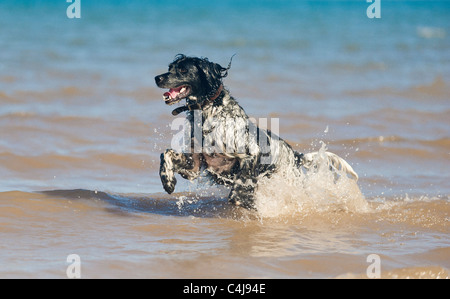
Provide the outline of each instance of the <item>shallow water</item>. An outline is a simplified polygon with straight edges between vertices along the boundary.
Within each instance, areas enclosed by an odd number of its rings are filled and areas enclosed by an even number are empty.
[[[255,214],[232,207],[223,199],[200,198],[186,194],[170,196],[159,194],[148,195],[130,194],[117,195],[85,190],[56,190],[42,193],[4,192],[0,194],[2,229],[2,277],[47,278],[64,278],[68,264],[65,260],[69,254],[79,254],[81,261],[81,276],[85,278],[241,278],[366,278],[369,254],[376,254],[380,257],[382,278],[448,278],[448,218],[449,208],[448,199],[432,198],[370,201],[367,212],[353,212],[332,205],[326,209],[309,208],[303,211],[281,216],[262,218]]]
[[[270,1],[222,1],[220,6],[197,0],[187,7],[175,1],[162,4],[145,1],[96,1],[96,5],[82,0],[82,18],[78,20],[66,18],[67,3],[4,1],[0,4],[0,236],[0,277],[65,278],[69,254],[80,255],[82,278],[367,278],[368,256],[375,253],[381,260],[381,278],[448,278],[450,259],[449,239],[450,149],[450,27],[448,2],[432,1],[382,1],[382,19],[369,20],[365,13],[368,3],[355,1]],[[360,176],[357,183],[345,177],[336,182],[323,171],[292,182],[280,176],[264,183],[258,193],[258,212],[250,212],[229,205],[226,200],[227,190],[209,186],[205,180],[191,184],[179,178],[175,195],[164,194],[158,175],[159,154],[171,144],[173,134],[171,110],[161,101],[163,92],[154,85],[153,76],[166,71],[167,65],[177,53],[204,56],[225,66],[236,52],[225,84],[252,118],[279,118],[279,135],[300,152],[317,151],[323,146],[346,159]],[[228,15],[227,27],[219,20]]]

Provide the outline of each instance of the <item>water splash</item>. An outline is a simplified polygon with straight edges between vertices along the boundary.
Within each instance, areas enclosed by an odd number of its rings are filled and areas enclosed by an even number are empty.
[[[367,201],[361,192],[355,180],[350,178],[344,173],[338,169],[331,172],[327,163],[320,163],[321,157],[325,157],[326,146],[323,142],[321,147],[313,162],[314,167],[299,173],[290,170],[286,167],[285,171],[277,173],[269,178],[262,178],[259,182],[255,203],[259,216],[263,218],[270,218],[284,216],[293,216],[306,213],[336,211],[365,212],[369,209]]]

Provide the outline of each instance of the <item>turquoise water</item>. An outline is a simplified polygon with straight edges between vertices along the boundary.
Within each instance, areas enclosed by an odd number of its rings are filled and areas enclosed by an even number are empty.
[[[81,19],[69,19],[66,14],[68,3],[63,1],[3,1],[0,5],[0,39],[3,49],[0,55],[2,74],[23,75],[25,69],[29,79],[25,82],[30,89],[42,88],[42,80],[55,80],[60,72],[69,73],[81,72],[88,75],[109,73],[107,79],[116,79],[132,88],[138,85],[151,85],[153,72],[160,69],[178,53],[208,57],[225,65],[233,54],[237,54],[234,66],[234,79],[241,81],[259,81],[270,75],[290,87],[294,80],[305,91],[311,91],[318,86],[324,86],[330,94],[351,89],[377,88],[391,86],[406,88],[424,81],[432,81],[437,74],[447,80],[450,75],[449,41],[448,37],[450,5],[449,1],[381,1],[382,19],[369,19],[365,13],[369,4],[364,1],[223,1],[219,3],[208,1],[118,1],[81,1]]]

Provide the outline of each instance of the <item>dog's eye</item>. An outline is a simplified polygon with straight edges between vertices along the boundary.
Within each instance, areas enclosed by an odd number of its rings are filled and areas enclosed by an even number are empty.
[[[178,71],[183,74],[186,73],[187,73],[187,69],[183,68],[178,68]]]

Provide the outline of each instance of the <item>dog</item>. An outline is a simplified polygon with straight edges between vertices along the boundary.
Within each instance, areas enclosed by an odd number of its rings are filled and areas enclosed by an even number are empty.
[[[186,99],[186,104],[173,110],[173,116],[186,111],[186,119],[190,127],[190,134],[188,140],[188,146],[189,150],[180,152],[173,149],[167,149],[160,157],[160,168],[159,173],[162,184],[166,192],[170,194],[174,191],[176,183],[175,173],[179,174],[184,178],[192,181],[200,176],[203,171],[217,184],[228,186],[230,190],[228,199],[231,203],[249,209],[255,209],[255,192],[258,187],[258,180],[263,177],[269,177],[275,173],[288,169],[295,175],[306,169],[315,168],[318,156],[325,156],[324,162],[333,171],[339,170],[358,179],[358,175],[346,161],[333,153],[328,152],[322,153],[316,152],[305,154],[296,151],[286,142],[270,131],[259,127],[250,121],[244,110],[230,93],[228,89],[224,87],[223,80],[228,74],[233,56],[226,68],[205,58],[189,57],[179,53],[169,65],[168,72],[156,76],[155,81],[158,88],[169,89],[163,95],[164,100],[167,105],[172,105]],[[201,131],[194,132],[197,127],[202,127]]]

